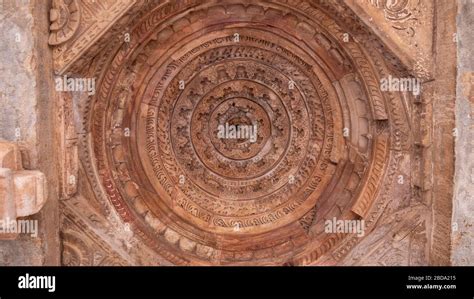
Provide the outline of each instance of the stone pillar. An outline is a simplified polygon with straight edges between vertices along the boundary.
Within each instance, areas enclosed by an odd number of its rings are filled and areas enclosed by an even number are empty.
[[[0,217],[9,219],[16,223],[35,224],[37,234],[0,235],[0,265],[58,265],[59,261],[58,180],[55,123],[57,117],[53,98],[52,61],[51,50],[48,46],[49,23],[48,16],[50,1],[14,0],[0,0],[0,37],[3,41],[0,45],[0,106],[2,110],[0,117]]]
[[[470,0],[460,0],[458,4],[457,27],[457,38],[458,42],[457,57],[457,85],[456,110],[456,144],[455,148],[456,164],[452,225],[453,229],[452,244],[452,256],[451,261],[453,265],[474,265],[474,259],[474,140],[474,89],[472,88],[474,81],[474,61],[472,57],[474,46],[474,37],[472,32],[474,28],[474,2]]]

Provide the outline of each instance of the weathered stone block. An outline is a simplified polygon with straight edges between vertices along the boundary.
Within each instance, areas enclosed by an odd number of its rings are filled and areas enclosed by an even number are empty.
[[[17,145],[13,143],[3,142],[0,141],[0,167],[7,168],[13,170],[22,170],[21,155]]]
[[[27,170],[22,170],[22,164],[21,155],[17,144],[8,142],[0,142],[0,239],[12,239],[16,238],[17,234],[6,233],[4,225],[12,221],[16,221],[17,217],[23,217],[35,214],[42,208],[45,203],[47,198],[46,187],[46,180],[44,175],[41,171]]]
[[[45,203],[47,198],[46,181],[44,174],[39,171],[18,171],[13,174],[14,190],[14,194],[16,206],[17,216],[22,217],[36,214],[42,208]]]
[[[13,179],[13,175],[11,170],[7,168],[0,168],[0,239],[13,239],[16,237],[9,234],[2,233],[7,229],[3,225],[10,220],[15,220],[17,215],[16,212],[15,203],[13,193],[14,186]]]

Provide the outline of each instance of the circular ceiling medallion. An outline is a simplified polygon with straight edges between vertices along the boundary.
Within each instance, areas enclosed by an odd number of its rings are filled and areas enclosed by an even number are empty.
[[[389,167],[389,144],[397,138],[391,127],[387,101],[374,84],[384,67],[375,68],[376,54],[369,56],[352,40],[345,44],[340,41],[342,31],[334,21],[319,10],[266,3],[245,5],[227,1],[221,3],[172,4],[158,7],[145,16],[132,31],[132,40],[113,53],[102,76],[92,111],[92,142],[98,174],[107,195],[119,214],[148,245],[171,262],[177,264],[305,264],[313,262],[351,235],[324,233],[324,222],[334,217],[348,220],[378,217],[370,211],[378,189]]]

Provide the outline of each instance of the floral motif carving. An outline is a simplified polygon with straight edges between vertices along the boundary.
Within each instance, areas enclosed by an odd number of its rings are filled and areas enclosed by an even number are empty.
[[[73,37],[77,30],[79,26],[81,19],[81,13],[80,6],[78,0],[53,0],[51,9],[50,14],[50,19],[51,23],[50,28],[49,45],[59,45],[67,41]]]
[[[417,15],[418,12],[413,11],[411,3],[414,0],[367,0],[370,4],[374,6],[383,10],[386,20],[392,23],[392,27],[397,30],[407,31],[410,37],[415,35],[415,29],[419,21]],[[418,4],[414,4],[415,6]]]

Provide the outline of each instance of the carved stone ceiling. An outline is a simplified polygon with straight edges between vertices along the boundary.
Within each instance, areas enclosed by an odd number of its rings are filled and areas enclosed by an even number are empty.
[[[68,1],[70,18],[62,29],[52,28],[51,43],[55,44],[57,73],[96,78],[96,95],[73,95],[69,101],[74,102],[80,166],[77,192],[63,201],[63,264],[166,264],[189,265],[242,264],[262,265],[353,264],[356,257],[343,259],[362,241],[381,244],[377,259],[382,259],[393,250],[394,263],[424,262],[423,252],[426,240],[415,235],[423,232],[426,212],[422,208],[402,210],[417,201],[410,164],[421,159],[412,147],[415,137],[411,127],[419,125],[410,94],[397,92],[381,92],[379,82],[382,77],[408,75],[402,64],[344,3],[337,1],[139,1]],[[223,140],[216,137],[216,128],[227,122],[241,124],[258,123],[256,142]],[[366,238],[344,233],[325,234],[325,220],[365,220]],[[412,259],[398,254],[393,244],[414,244]],[[384,241],[376,238],[390,233]],[[400,185],[400,174],[407,183]]]

